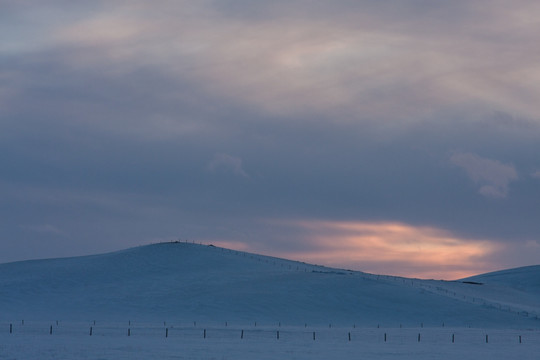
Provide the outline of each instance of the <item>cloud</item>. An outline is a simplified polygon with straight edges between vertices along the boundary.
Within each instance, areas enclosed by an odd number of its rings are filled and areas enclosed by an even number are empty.
[[[255,218],[283,217],[288,218],[358,219],[368,222],[393,220],[412,226],[423,224],[449,230],[465,239],[489,238],[516,244],[516,254],[525,240],[538,239],[540,228],[534,200],[540,197],[540,188],[517,179],[512,165],[495,161],[502,148],[518,168],[538,170],[534,153],[540,153],[540,79],[537,14],[540,4],[533,1],[455,1],[443,3],[389,0],[392,4],[367,0],[222,1],[118,0],[84,2],[53,0],[45,2],[7,0],[0,17],[0,77],[0,236],[14,240],[22,253],[33,247],[21,245],[21,237],[61,237],[20,229],[17,224],[58,224],[70,234],[77,234],[72,250],[86,246],[95,252],[188,232],[190,239],[227,237],[228,241],[265,242],[282,250],[315,246],[297,233],[271,227],[259,229]],[[472,149],[480,155],[454,154],[455,166],[448,166],[452,149]],[[507,197],[511,186],[512,200],[494,203],[483,197]],[[482,196],[466,187],[454,187],[465,178]],[[23,257],[0,249],[3,259]],[[209,225],[226,222],[229,230]],[[64,244],[46,253],[67,249]]]
[[[540,179],[540,170],[539,170],[535,171],[535,172],[530,175],[535,178]]]
[[[171,78],[188,79],[212,94],[242,104],[256,107],[271,114],[288,115],[326,113],[339,109],[351,115],[361,113],[367,118],[381,118],[396,122],[421,118],[450,107],[494,108],[534,118],[539,111],[537,100],[540,91],[537,58],[539,54],[534,35],[539,25],[528,16],[539,6],[532,1],[523,1],[510,8],[503,3],[489,4],[489,12],[482,6],[459,2],[436,6],[398,5],[398,10],[367,1],[339,1],[315,6],[304,1],[251,4],[240,1],[228,1],[224,4],[202,1],[196,3],[159,1],[149,5],[142,1],[131,1],[128,6],[114,0],[97,6],[93,11],[73,5],[61,13],[71,21],[53,21],[51,11],[35,11],[34,16],[21,16],[11,26],[17,29],[23,24],[39,23],[42,31],[25,35],[25,44],[39,43],[34,48],[57,48],[65,50],[62,62],[70,69],[93,68],[112,76],[147,67],[159,67]]]
[[[495,160],[484,158],[471,153],[455,153],[450,157],[450,161],[454,164],[464,169],[472,180],[480,186],[479,193],[487,197],[500,198],[506,198],[510,182],[518,179],[518,175],[513,165],[505,164]]]
[[[221,153],[216,153],[213,158],[208,165],[207,169],[212,172],[216,172],[220,170],[231,172],[236,175],[243,177],[250,177],[244,170],[242,164],[242,159],[227,154]]]
[[[305,234],[302,242],[296,246],[283,250],[265,251],[274,255],[328,266],[347,267],[373,273],[398,275],[411,277],[456,279],[498,269],[489,259],[493,254],[501,250],[501,246],[494,242],[460,237],[446,230],[428,226],[415,226],[399,222],[331,221],[305,220],[307,221],[277,221],[271,222],[274,227],[288,226]],[[242,246],[241,250],[257,251],[256,245]],[[228,244],[224,241],[213,241],[217,244]]]

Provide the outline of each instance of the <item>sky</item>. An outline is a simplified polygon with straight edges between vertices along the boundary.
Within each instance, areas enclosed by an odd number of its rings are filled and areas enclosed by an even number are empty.
[[[141,1],[0,0],[0,262],[101,253],[163,241],[186,240],[332,266],[383,274],[450,279],[496,270],[540,263],[540,54],[540,3],[535,1],[461,0],[442,2],[421,0],[251,1],[245,0]]]

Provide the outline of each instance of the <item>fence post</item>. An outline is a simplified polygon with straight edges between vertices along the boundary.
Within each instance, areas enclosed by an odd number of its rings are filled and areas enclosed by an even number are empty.
[[[521,345],[522,342],[522,338],[520,334],[519,336],[519,342]]]
[[[129,337],[131,335],[130,328],[128,328],[128,333],[127,333]]]
[[[52,336],[52,331],[53,327],[51,324],[50,329],[50,333]]]
[[[313,335],[313,340],[315,340],[316,339],[316,335],[314,330]]]
[[[351,334],[349,331],[348,336],[348,341],[351,341]]]
[[[244,330],[241,330],[241,339],[243,339],[244,335]]]
[[[387,335],[388,334],[384,333],[384,342],[388,341],[387,340]]]
[[[419,332],[418,337],[418,341],[419,343],[421,339],[421,335]]]
[[[206,329],[204,329],[203,334],[203,338],[206,338]]]
[[[93,330],[92,326],[90,327],[89,336],[92,336]]]
[[[166,332],[165,337],[168,338],[168,328],[166,328]]]
[[[13,328],[13,326],[10,322],[10,333],[11,335]]]
[[[279,331],[277,331],[277,338],[279,341],[280,336],[279,338]]]
[[[486,343],[488,343],[488,335],[486,333]]]

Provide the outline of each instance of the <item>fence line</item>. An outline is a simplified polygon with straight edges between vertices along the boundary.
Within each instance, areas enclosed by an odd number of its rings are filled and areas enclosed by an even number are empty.
[[[414,343],[497,344],[507,344],[540,343],[540,330],[535,330],[448,328],[378,328],[317,327],[309,329],[302,326],[248,326],[188,326],[176,326],[171,323],[163,322],[164,326],[148,323],[134,323],[80,322],[63,322],[28,322],[24,325],[15,323],[0,323],[4,330],[0,332],[0,336],[4,337],[17,336],[68,336],[119,337],[126,336],[134,338],[164,338],[173,340],[188,341],[198,339],[229,341],[236,339],[243,341],[297,341],[379,343]]]

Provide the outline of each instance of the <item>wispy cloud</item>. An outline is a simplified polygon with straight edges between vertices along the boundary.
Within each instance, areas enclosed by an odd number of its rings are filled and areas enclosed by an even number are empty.
[[[504,164],[496,160],[484,158],[472,153],[455,153],[450,157],[450,161],[454,164],[464,169],[472,180],[480,186],[479,193],[487,197],[500,198],[505,198],[508,193],[508,189],[510,182],[518,179],[518,175],[513,165],[509,164]]]
[[[212,172],[222,171],[226,171],[242,177],[250,177],[244,170],[242,164],[242,159],[223,153],[216,153],[213,158],[208,164],[207,169]]]
[[[540,170],[538,170],[534,172],[530,175],[535,178],[540,179]]]

